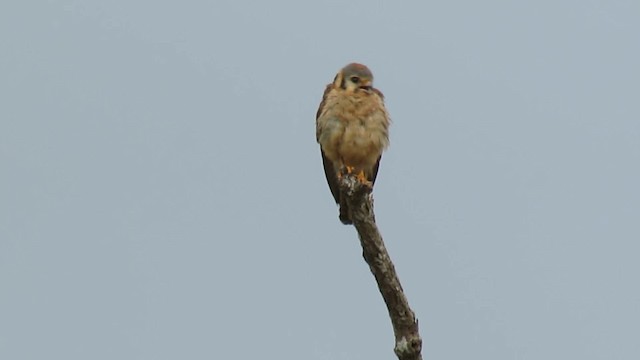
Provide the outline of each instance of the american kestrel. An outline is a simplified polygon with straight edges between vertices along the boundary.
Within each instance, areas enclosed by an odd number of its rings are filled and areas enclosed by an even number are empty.
[[[339,218],[343,224],[352,224],[347,204],[340,190],[339,179],[344,173],[355,174],[360,182],[372,188],[376,178],[382,153],[389,146],[389,133],[390,119],[384,104],[384,95],[373,87],[373,74],[364,64],[352,63],[339,70],[332,83],[328,84],[316,115],[316,138],[320,145],[325,174],[332,194],[340,208]]]

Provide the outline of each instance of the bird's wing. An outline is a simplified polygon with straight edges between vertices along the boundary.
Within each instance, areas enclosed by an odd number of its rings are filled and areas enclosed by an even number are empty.
[[[321,125],[318,120],[322,114],[324,110],[328,96],[328,95],[332,89],[332,84],[329,84],[325,89],[322,99],[316,114],[316,138],[317,142],[319,139],[319,135],[322,130]]]
[[[329,186],[331,192],[334,198],[336,203],[340,203],[340,190],[338,182],[338,178],[332,161],[327,158],[322,150],[321,151],[323,165],[327,182]]]
[[[370,178],[368,179],[371,183],[372,187],[375,183],[375,182],[378,172],[381,159],[381,156],[379,156],[374,167],[373,168]]]
[[[330,189],[336,203],[340,203],[340,196],[339,185],[337,179],[337,175],[333,164],[331,160],[329,160],[321,149],[322,160],[326,178]],[[322,100],[317,111],[316,116],[316,140],[318,140],[323,129],[319,121],[318,121],[324,110],[328,96],[333,87],[330,83],[325,89]]]

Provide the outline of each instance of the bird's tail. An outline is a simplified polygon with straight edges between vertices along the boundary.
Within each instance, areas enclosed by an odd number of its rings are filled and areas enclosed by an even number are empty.
[[[343,195],[341,194],[340,198],[339,207],[339,220],[345,225],[349,225],[353,224],[353,222],[350,215],[349,214],[349,210],[346,199],[345,199]]]

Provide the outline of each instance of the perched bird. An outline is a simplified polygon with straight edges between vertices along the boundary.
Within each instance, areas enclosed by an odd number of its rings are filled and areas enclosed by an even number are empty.
[[[333,82],[327,85],[316,116],[316,138],[320,146],[326,178],[333,197],[340,208],[339,219],[344,224],[352,224],[347,203],[340,190],[339,179],[345,174],[355,174],[361,183],[372,188],[376,179],[382,152],[389,146],[389,133],[390,119],[384,104],[384,95],[373,87],[373,74],[364,64],[352,63],[339,70]]]

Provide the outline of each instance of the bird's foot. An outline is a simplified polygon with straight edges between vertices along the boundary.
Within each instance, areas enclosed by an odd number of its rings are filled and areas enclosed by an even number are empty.
[[[337,173],[337,177],[339,181],[340,180],[346,175],[351,175],[353,172],[355,168],[351,166],[344,165]]]
[[[373,187],[373,183],[367,179],[366,174],[365,176],[364,171],[361,170],[357,175],[356,177],[359,182],[365,186],[369,188],[371,188]]]

